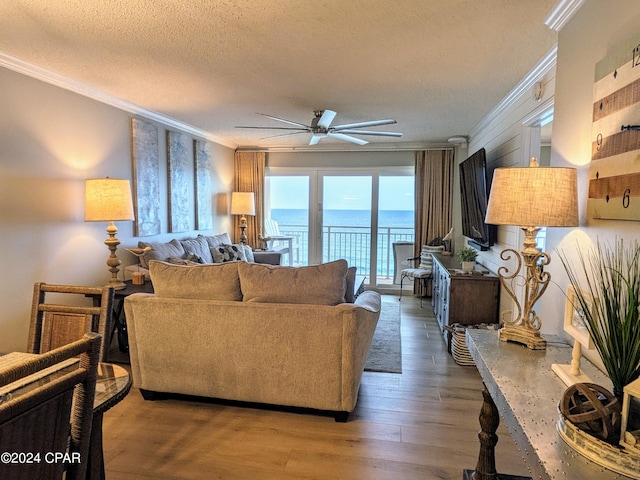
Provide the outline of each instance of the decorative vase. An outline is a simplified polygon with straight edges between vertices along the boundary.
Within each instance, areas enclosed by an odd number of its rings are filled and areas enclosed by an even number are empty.
[[[462,270],[466,273],[472,273],[474,269],[475,265],[475,261],[463,261],[462,264]]]

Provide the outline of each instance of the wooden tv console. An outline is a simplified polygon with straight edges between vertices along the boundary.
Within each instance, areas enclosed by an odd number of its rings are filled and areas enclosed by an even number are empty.
[[[455,324],[468,325],[485,323],[490,324],[498,322],[499,295],[500,290],[499,277],[478,264],[472,274],[463,273],[461,264],[455,256],[447,256],[439,254],[434,254],[432,304],[437,320],[450,349],[450,333],[443,327]]]

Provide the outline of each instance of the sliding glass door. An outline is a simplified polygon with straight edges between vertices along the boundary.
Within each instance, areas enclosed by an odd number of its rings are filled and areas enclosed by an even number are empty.
[[[272,247],[288,252],[284,254],[283,265],[309,265],[309,239],[310,211],[309,207],[310,191],[310,175],[272,175],[266,177],[265,194],[265,230],[262,236],[274,238]]]
[[[324,174],[320,177],[322,184],[322,208],[321,215],[322,262],[345,258],[350,266],[356,266],[358,274],[371,276],[372,230],[372,177],[368,175],[338,175]]]
[[[395,267],[393,255],[393,243],[399,241],[414,241],[414,178],[412,169],[397,167],[360,170],[270,170],[266,182],[266,217],[276,221],[281,235],[293,237],[294,247],[290,257],[285,257],[285,263],[296,265],[310,265],[342,258],[346,259],[350,266],[357,266],[357,274],[366,276],[366,284],[383,288],[392,286]]]

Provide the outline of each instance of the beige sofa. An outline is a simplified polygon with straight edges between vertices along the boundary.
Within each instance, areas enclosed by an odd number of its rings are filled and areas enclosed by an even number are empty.
[[[344,421],[355,406],[367,355],[380,314],[380,295],[371,291],[362,292],[353,303],[345,301],[353,292],[352,274],[343,260],[307,267],[289,267],[236,262],[195,266],[180,266],[156,261],[150,262],[150,273],[156,294],[133,294],[125,300],[133,381],[147,399],[157,392],[193,395],[247,402],[307,408],[334,412],[337,420]]]

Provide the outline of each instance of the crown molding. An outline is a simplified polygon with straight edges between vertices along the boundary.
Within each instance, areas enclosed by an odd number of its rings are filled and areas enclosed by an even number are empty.
[[[105,92],[24,61],[16,57],[0,52],[0,66],[32,78],[72,92],[137,116],[160,123],[168,128],[179,130],[224,146],[233,149],[237,148],[236,144],[229,143],[207,132],[154,111],[146,109],[135,104],[116,97]]]
[[[435,150],[453,150],[454,148],[450,143],[432,143],[420,142],[410,143],[406,143],[380,143],[361,145],[363,146],[349,144],[341,145],[331,144],[323,145],[319,144],[312,146],[307,145],[297,146],[258,147],[254,146],[238,147],[236,152],[264,152],[268,153],[283,152],[378,152],[391,151],[395,152],[404,151]]]
[[[545,21],[545,25],[552,30],[559,32],[583,5],[585,0],[560,0],[557,5]]]
[[[496,119],[510,107],[516,104],[518,99],[524,95],[528,95],[533,85],[556,65],[557,57],[557,44],[544,57],[523,79],[477,126],[472,129],[470,136],[474,137]]]

